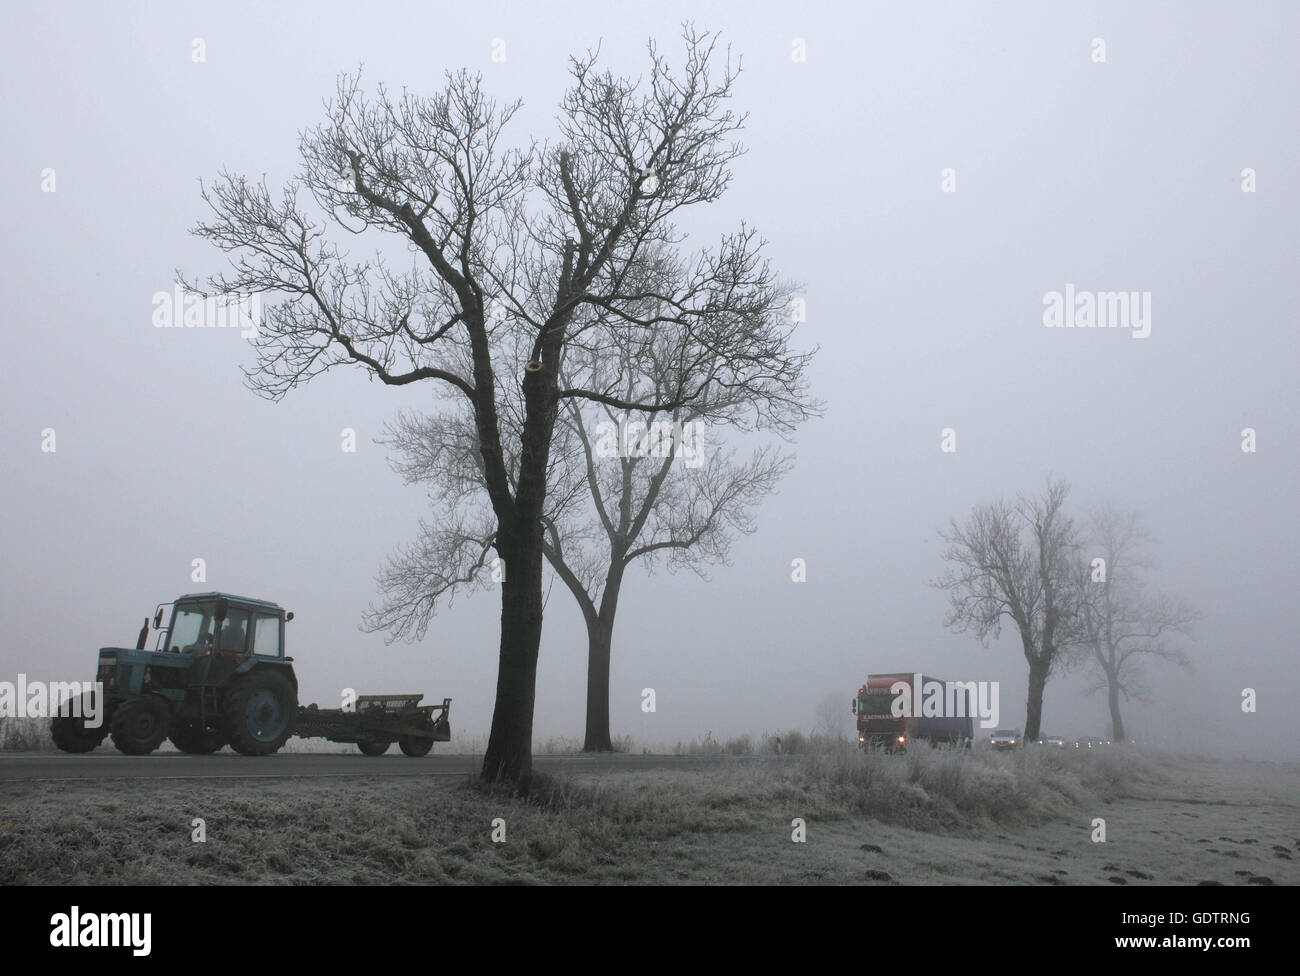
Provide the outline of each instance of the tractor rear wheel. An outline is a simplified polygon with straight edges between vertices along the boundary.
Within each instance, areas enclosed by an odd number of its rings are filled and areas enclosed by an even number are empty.
[[[155,695],[149,694],[123,703],[116,709],[111,724],[111,736],[114,744],[122,753],[130,755],[147,755],[157,748],[167,736],[170,723],[170,711],[166,703]]]
[[[357,742],[358,747],[363,754],[367,756],[378,756],[384,754],[390,746],[392,742],[376,740],[366,740],[364,739]]]
[[[174,746],[184,753],[196,755],[207,755],[219,750],[227,743],[225,732],[218,730],[201,731],[197,729],[193,723],[177,721],[171,730],[170,739]]]
[[[229,694],[226,704],[227,730],[231,747],[238,753],[248,756],[269,755],[279,750],[290,736],[297,707],[297,695],[292,683],[284,676],[273,671],[255,671],[240,680]]]
[[[400,750],[408,757],[422,757],[429,753],[433,745],[433,738],[420,735],[402,735],[398,741]]]
[[[102,708],[99,714],[99,726],[91,728],[85,725],[85,718],[92,703],[92,693],[88,693],[81,698],[77,714],[73,714],[74,708],[73,699],[69,699],[60,705],[60,713],[52,719],[50,725],[51,737],[60,750],[71,753],[83,753],[91,751],[102,743],[110,731],[108,719]]]

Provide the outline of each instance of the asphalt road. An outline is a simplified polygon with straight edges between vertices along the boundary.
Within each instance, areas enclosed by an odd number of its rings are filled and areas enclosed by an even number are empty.
[[[208,756],[167,753],[138,757],[109,752],[75,755],[60,753],[14,753],[0,755],[0,782],[80,780],[306,778],[377,776],[463,776],[478,771],[482,756],[436,754],[418,758],[405,757],[396,750],[381,757],[341,754],[280,753],[269,757],[243,757],[228,751]],[[726,763],[764,761],[755,757],[636,755],[610,753],[586,755],[534,757],[534,768],[540,772],[593,773],[663,769],[689,769],[715,767]]]

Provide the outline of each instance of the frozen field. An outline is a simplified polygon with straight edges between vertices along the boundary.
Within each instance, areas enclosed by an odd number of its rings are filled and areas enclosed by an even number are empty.
[[[700,770],[623,772],[542,780],[529,799],[487,792],[458,777],[3,784],[0,788],[0,880],[4,883],[676,883],[1129,884],[1295,884],[1300,882],[1300,766],[1284,764],[1160,758],[1120,749],[1096,755],[918,753],[909,757],[865,757],[844,749],[779,763],[726,764]],[[1105,819],[1106,841],[1093,842],[1096,818]],[[205,842],[193,840],[195,817],[204,819]],[[493,842],[494,821],[504,821],[504,840]],[[794,841],[798,819],[804,823],[804,842]]]

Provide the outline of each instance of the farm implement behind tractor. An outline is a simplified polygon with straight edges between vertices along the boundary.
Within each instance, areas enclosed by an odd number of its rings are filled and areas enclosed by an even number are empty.
[[[450,737],[449,710],[451,699],[446,697],[441,705],[420,706],[423,695],[364,695],[357,698],[355,710],[335,709],[321,709],[314,704],[299,709],[292,734],[302,737],[320,737],[332,742],[355,743],[363,754],[370,756],[383,755],[395,741],[404,755],[412,757],[426,756],[435,741],[448,741]]]

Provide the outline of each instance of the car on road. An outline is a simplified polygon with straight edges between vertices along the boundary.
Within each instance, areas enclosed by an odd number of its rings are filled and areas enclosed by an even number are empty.
[[[1086,737],[1075,742],[1075,748],[1097,748],[1111,745],[1110,740],[1100,737]]]
[[[996,750],[1002,751],[1015,748],[1021,744],[1021,738],[1020,730],[1014,729],[1001,729],[995,730],[990,739],[990,745]]]
[[[1063,748],[1067,745],[1065,738],[1058,736],[1046,736],[1038,740],[1038,744],[1059,748]]]

